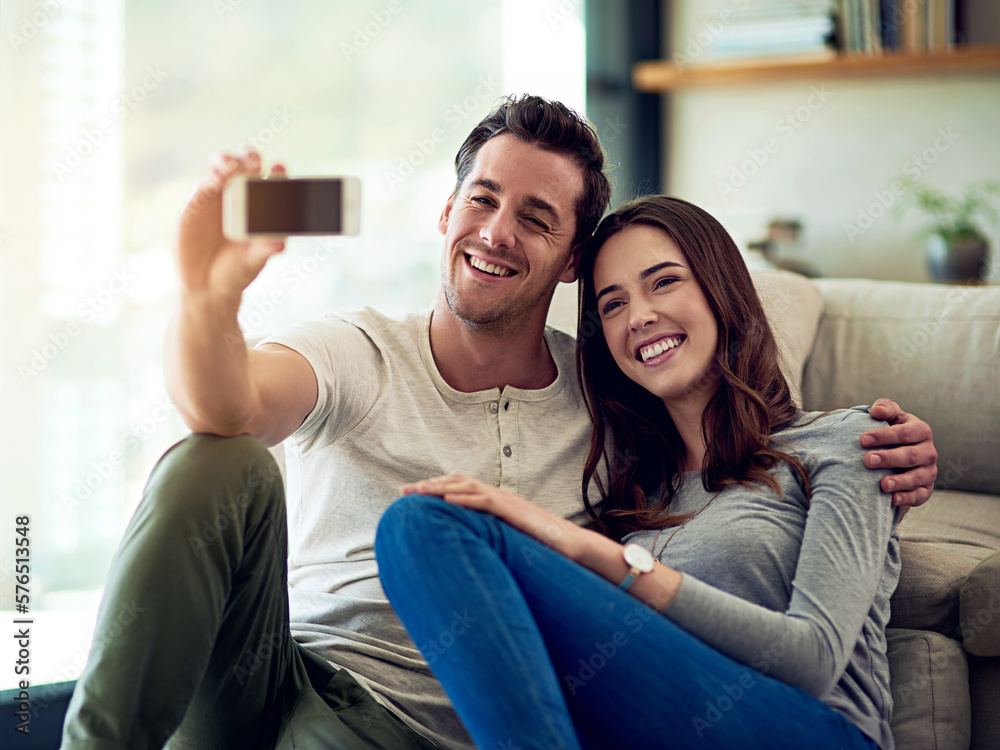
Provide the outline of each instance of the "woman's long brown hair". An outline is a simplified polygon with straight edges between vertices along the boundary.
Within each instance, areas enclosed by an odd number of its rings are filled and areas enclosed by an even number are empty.
[[[710,376],[719,383],[702,416],[702,431],[706,447],[701,479],[707,491],[716,491],[729,484],[765,485],[780,493],[780,486],[768,470],[779,461],[789,462],[809,495],[808,477],[799,459],[773,446],[771,434],[794,422],[799,413],[779,365],[778,348],[745,263],[731,237],[713,216],[686,201],[666,196],[647,196],[622,207],[605,218],[581,253],[577,345],[578,373],[594,428],[583,479],[583,497],[589,513],[606,533],[618,539],[630,531],[661,528],[679,524],[688,517],[669,513],[669,504],[679,486],[685,455],[684,445],[662,401],[625,376],[614,361],[603,335],[593,280],[594,261],[605,241],[632,225],[646,225],[664,231],[683,253],[716,318],[718,341]],[[593,481],[602,497],[599,514],[587,492]],[[606,487],[598,470],[602,462],[606,468]]]

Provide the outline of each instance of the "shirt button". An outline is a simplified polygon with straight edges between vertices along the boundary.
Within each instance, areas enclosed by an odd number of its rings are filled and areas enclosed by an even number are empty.
[[[503,447],[503,452],[504,456],[509,457],[512,455],[512,451],[511,447],[508,445]]]
[[[498,413],[498,411],[499,407],[497,402],[491,402],[489,406],[490,412],[494,414]]]

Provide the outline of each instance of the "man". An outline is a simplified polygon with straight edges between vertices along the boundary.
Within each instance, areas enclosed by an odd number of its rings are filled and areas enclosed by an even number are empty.
[[[472,132],[456,157],[457,184],[438,221],[445,239],[441,290],[432,313],[393,321],[369,310],[346,318],[333,316],[295,327],[247,352],[236,321],[242,293],[282,243],[232,243],[222,236],[220,190],[233,175],[260,173],[258,155],[221,156],[185,211],[178,240],[181,302],[168,337],[167,376],[172,398],[195,435],[172,449],[155,469],[109,575],[91,658],[70,705],[63,747],[153,747],[173,735],[172,746],[393,748],[468,747],[472,744],[431,672],[434,658],[477,622],[461,611],[440,638],[415,648],[382,594],[372,548],[377,520],[405,483],[455,470],[503,486],[565,516],[581,511],[580,485],[590,428],[577,383],[572,338],[544,328],[555,284],[575,279],[575,250],[591,233],[610,202],[603,155],[593,129],[563,105],[534,97],[507,100]],[[915,465],[918,469],[892,477],[901,503],[926,501],[936,472],[929,427],[893,405],[877,407],[897,425],[872,433],[876,445],[915,444],[876,452],[882,466]],[[287,514],[277,469],[263,447],[285,441],[289,492]],[[103,635],[125,603],[141,614],[114,638]]]

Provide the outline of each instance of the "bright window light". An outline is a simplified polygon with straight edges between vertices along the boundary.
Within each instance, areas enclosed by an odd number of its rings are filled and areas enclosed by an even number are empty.
[[[0,484],[5,518],[31,516],[32,684],[75,679],[84,666],[106,571],[154,464],[168,447],[187,433],[165,391],[162,356],[165,331],[177,296],[173,244],[179,213],[216,151],[256,144],[267,163],[281,160],[294,175],[358,175],[363,183],[361,236],[292,242],[246,291],[238,319],[248,340],[334,309],[355,310],[368,304],[393,316],[431,306],[438,288],[441,241],[436,222],[454,183],[453,156],[470,129],[507,93],[534,92],[584,111],[583,2],[486,1],[387,4],[384,0],[286,3],[210,2],[134,3],[123,0],[3,0],[4,39],[0,49],[0,309]],[[0,549],[1,616],[13,617],[11,526]],[[13,669],[0,670],[0,689],[15,686]],[[0,660],[11,665],[9,638],[0,641]]]

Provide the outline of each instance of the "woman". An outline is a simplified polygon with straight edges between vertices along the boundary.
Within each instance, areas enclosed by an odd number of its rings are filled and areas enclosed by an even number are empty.
[[[862,408],[805,416],[795,408],[780,370],[775,343],[749,275],[733,241],[713,217],[685,201],[652,195],[607,216],[582,254],[579,353],[582,380],[595,428],[583,484],[585,502],[605,534],[580,528],[505,490],[455,475],[418,482],[384,515],[375,544],[385,592],[481,748],[737,747],[892,748],[885,634],[889,598],[898,580],[897,514],[865,469],[857,437],[874,423]],[[602,335],[585,336],[583,323],[599,319]],[[597,507],[585,499],[592,484],[601,498]]]

